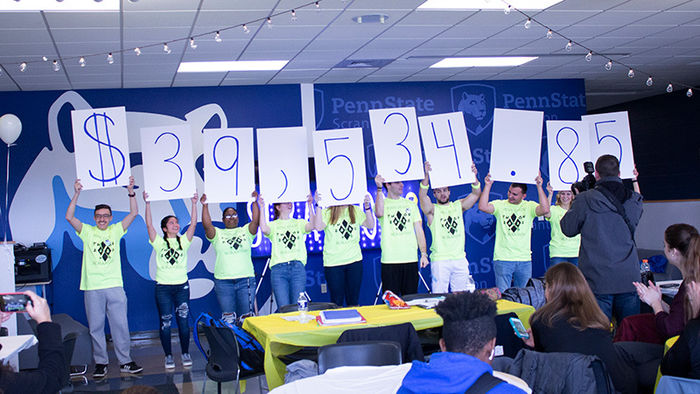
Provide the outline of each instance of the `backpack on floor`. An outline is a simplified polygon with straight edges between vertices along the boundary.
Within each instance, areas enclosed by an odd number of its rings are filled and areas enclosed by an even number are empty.
[[[527,283],[526,287],[520,288],[515,287],[507,289],[502,293],[502,298],[508,300],[519,303],[533,306],[536,310],[545,304],[544,289],[544,283],[542,279],[532,278]]]
[[[195,323],[195,328],[194,339],[197,346],[207,359],[209,358],[209,352],[204,350],[201,345],[199,338],[202,333],[202,326],[211,326],[231,329],[238,344],[240,365],[242,372],[251,372],[263,370],[264,358],[264,350],[260,343],[247,331],[235,324],[226,322],[220,319],[216,319],[204,311],[197,319]]]

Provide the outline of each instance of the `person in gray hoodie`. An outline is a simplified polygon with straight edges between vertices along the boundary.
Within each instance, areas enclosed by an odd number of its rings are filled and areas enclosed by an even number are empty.
[[[633,283],[640,280],[639,260],[634,235],[643,211],[643,197],[638,193],[628,189],[623,184],[620,175],[618,158],[611,155],[603,155],[596,161],[595,168],[596,187],[593,189],[578,193],[572,205],[560,222],[562,232],[569,238],[581,233],[581,244],[579,254],[579,266],[596,298],[601,309],[611,320],[614,315],[618,322],[627,316],[639,313],[639,302]]]

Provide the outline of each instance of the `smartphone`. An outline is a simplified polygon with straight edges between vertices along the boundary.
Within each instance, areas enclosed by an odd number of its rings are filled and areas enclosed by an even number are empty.
[[[509,320],[510,323],[513,328],[515,335],[521,338],[528,339],[529,337],[529,333],[528,333],[520,319],[511,317]]]
[[[0,310],[3,312],[26,312],[26,308],[27,304],[31,302],[30,297],[23,293],[5,293],[0,295]]]

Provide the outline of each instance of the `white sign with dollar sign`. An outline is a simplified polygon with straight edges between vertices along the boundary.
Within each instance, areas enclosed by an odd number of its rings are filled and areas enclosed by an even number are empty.
[[[81,180],[84,189],[100,189],[128,185],[131,174],[125,106],[108,108],[77,110],[71,111],[77,178]]]

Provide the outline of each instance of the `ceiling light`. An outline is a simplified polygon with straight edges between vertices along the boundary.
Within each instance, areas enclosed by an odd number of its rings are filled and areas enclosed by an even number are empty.
[[[220,42],[218,43],[222,42],[222,39],[219,31],[216,31],[215,36],[214,38],[215,42]]]
[[[612,69],[613,65],[612,61],[611,60],[607,60],[609,61],[604,65],[606,66],[604,66],[607,71],[610,71]]]
[[[80,66],[81,67],[85,67],[86,65],[86,61],[84,57],[80,57],[80,58],[78,62]]]
[[[292,21],[296,21],[297,19],[296,11],[293,8],[291,11],[291,19]]]
[[[529,29],[531,27],[532,23],[531,17],[530,19],[529,17],[525,23],[524,22],[524,27],[525,29]]]
[[[170,54],[172,51],[169,47],[167,43],[164,43],[163,46],[163,50],[166,54]]]
[[[686,93],[686,96],[689,97],[689,98],[693,96],[693,92],[691,88],[689,88]]]
[[[48,62],[48,58],[46,56],[42,56],[42,60],[46,62],[47,60]]]
[[[250,32],[250,31],[246,24],[244,24],[243,23],[242,28],[245,34],[249,34]]]
[[[71,1],[45,0],[32,0],[28,1],[0,2],[0,11],[86,11],[120,11],[120,0]]]
[[[634,78],[635,74],[633,69],[631,68],[630,68],[627,75],[630,78]]]
[[[460,57],[446,58],[430,66],[430,68],[452,68],[475,67],[501,67],[518,66],[539,58],[537,57],[514,57],[503,56],[501,57]]]
[[[141,49],[138,47],[137,46],[134,50],[134,51],[138,57],[139,56],[141,55]]]
[[[547,34],[546,32],[546,37],[547,39],[551,39],[553,37],[553,33],[551,29],[548,29]]]
[[[197,48],[197,44],[195,42],[194,38],[191,37],[189,42],[189,46],[193,49],[196,49]]]
[[[27,68],[27,63],[25,62],[23,62],[21,63],[19,68],[21,72],[25,72]]]
[[[511,7],[521,10],[542,10],[550,7],[555,4],[559,3],[564,0],[509,0],[505,9],[502,1],[486,0],[472,0],[468,1],[460,0],[427,0],[417,8],[420,10],[498,10],[504,9],[504,12],[507,10],[506,14],[510,12]]]
[[[107,58],[107,63],[109,64],[113,64],[114,62],[114,58],[112,54],[113,53],[108,53]]]
[[[288,60],[276,60],[272,61],[221,61],[199,62],[182,62],[178,68],[178,72],[217,72],[240,71],[276,71],[281,69],[287,64]]]
[[[385,14],[369,14],[357,16],[352,18],[353,21],[359,24],[363,24],[368,23],[372,24],[376,23],[383,24],[389,19],[389,16]]]
[[[53,60],[53,71],[58,72],[60,70],[60,66],[57,60]]]
[[[593,57],[592,51],[589,51],[585,57],[585,59],[588,63],[589,62],[592,60],[592,55]]]
[[[671,93],[673,91],[673,87],[671,83],[669,83],[666,89],[667,94],[668,93]]]
[[[653,85],[653,80],[651,76],[649,76],[646,82],[646,85],[650,87]]]
[[[573,44],[571,40],[569,40],[565,47],[566,52],[567,51],[571,51],[573,47]]]

